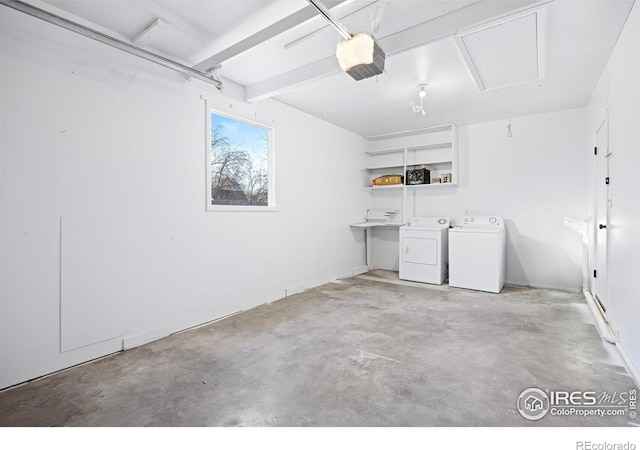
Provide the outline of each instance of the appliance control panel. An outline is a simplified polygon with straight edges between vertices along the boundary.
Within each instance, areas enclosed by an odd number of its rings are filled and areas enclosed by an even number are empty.
[[[426,226],[448,228],[450,224],[450,218],[434,217],[412,217],[410,221],[410,226],[421,227],[428,227]]]
[[[500,227],[504,226],[503,218],[499,216],[483,215],[465,215],[460,217],[455,226],[470,227],[480,227],[484,228],[489,227]]]

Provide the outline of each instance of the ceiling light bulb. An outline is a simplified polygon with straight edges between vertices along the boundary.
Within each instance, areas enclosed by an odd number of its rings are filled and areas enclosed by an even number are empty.
[[[424,99],[426,96],[426,88],[429,86],[426,84],[418,84],[416,87],[419,89],[418,93],[419,101],[419,105],[416,105],[412,97],[411,102],[412,108],[414,113],[419,113],[423,116],[427,115],[426,114],[423,104]]]

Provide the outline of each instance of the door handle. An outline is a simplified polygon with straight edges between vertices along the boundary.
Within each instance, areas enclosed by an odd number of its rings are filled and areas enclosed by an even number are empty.
[[[606,225],[600,224],[599,225],[599,229],[606,229]]]

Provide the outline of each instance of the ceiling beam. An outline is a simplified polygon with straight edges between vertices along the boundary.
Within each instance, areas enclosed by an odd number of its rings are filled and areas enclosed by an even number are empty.
[[[197,64],[192,68],[199,71],[207,72],[214,69],[217,65],[258,45],[308,20],[317,16],[318,12],[315,7],[309,5],[238,42],[222,50]],[[345,2],[347,0],[327,0],[323,3],[329,8],[331,8]]]
[[[274,96],[286,90],[341,71],[337,58],[332,56],[289,71],[285,73],[252,85],[245,87],[245,101],[250,102],[261,100]]]
[[[32,5],[23,1],[17,0],[0,0],[0,4],[21,12],[28,15],[52,24],[110,46],[117,49],[178,72],[192,78],[198,79],[214,85],[217,89],[222,90],[222,81],[211,77],[207,74],[184,65],[174,60],[149,51],[99,31]]]
[[[378,39],[378,43],[388,57],[446,38],[455,36],[458,31],[545,4],[553,0],[512,0],[508,1],[479,1],[417,25],[382,38]],[[331,56],[296,69],[246,87],[246,101],[251,102],[260,100],[274,96],[289,89],[341,71],[335,56]]]

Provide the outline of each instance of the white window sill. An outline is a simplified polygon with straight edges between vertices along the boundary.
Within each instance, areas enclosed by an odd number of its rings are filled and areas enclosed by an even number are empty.
[[[277,207],[273,206],[250,206],[240,205],[236,206],[230,205],[212,205],[207,207],[207,212],[259,212],[276,212],[278,211]]]

